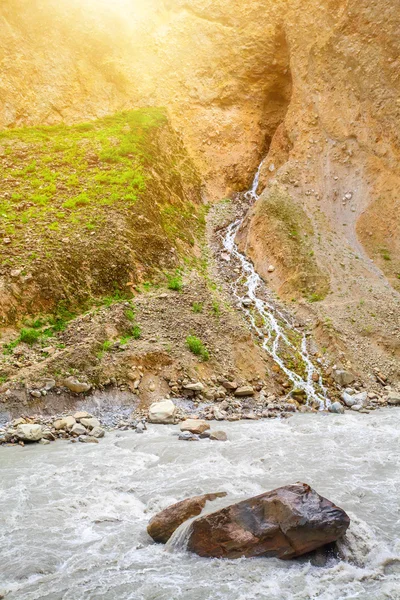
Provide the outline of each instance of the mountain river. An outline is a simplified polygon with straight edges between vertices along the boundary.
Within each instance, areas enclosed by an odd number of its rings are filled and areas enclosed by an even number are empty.
[[[59,441],[49,446],[0,447],[0,596],[10,600],[354,600],[400,600],[400,486],[399,451],[400,409],[383,409],[369,414],[294,414],[290,419],[212,423],[212,429],[223,428],[229,436],[226,443],[204,440],[189,443],[177,440],[178,426],[152,426],[141,436],[132,431],[108,433],[99,444],[84,444]],[[345,560],[333,558],[324,566],[314,566],[309,558],[286,562],[264,558],[231,560],[203,559],[185,552],[167,552],[164,546],[154,544],[146,532],[147,523],[155,512],[183,498],[207,492],[226,491],[233,502],[295,481],[304,481],[346,510],[353,520],[346,539],[340,546]]]

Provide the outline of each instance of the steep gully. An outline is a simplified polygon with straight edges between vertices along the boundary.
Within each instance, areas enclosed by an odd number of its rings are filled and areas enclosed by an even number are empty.
[[[245,316],[256,336],[260,339],[263,348],[285,374],[292,385],[292,390],[288,393],[288,397],[294,392],[303,392],[307,398],[307,404],[311,403],[322,410],[331,404],[322,381],[321,369],[311,359],[306,333],[296,327],[290,315],[280,307],[248,258],[239,250],[235,240],[237,234],[245,219],[248,212],[259,197],[258,193],[260,174],[265,158],[260,164],[257,170],[250,189],[244,194],[245,204],[240,216],[228,226],[221,234],[221,243],[225,253],[225,260],[235,265],[235,271],[239,273],[235,280],[230,283],[230,290],[238,306]],[[296,371],[291,367],[294,357],[297,367]]]

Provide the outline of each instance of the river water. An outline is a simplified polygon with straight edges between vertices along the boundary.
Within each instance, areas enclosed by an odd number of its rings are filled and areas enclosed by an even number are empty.
[[[399,453],[400,409],[383,409],[369,415],[297,414],[289,419],[211,424],[228,432],[229,440],[224,443],[205,440],[191,443],[177,440],[177,426],[152,426],[141,436],[132,431],[110,433],[98,444],[84,444],[59,441],[47,446],[35,445],[18,448],[0,448],[0,587],[8,600],[353,600],[400,600],[400,484]],[[313,566],[309,559],[285,562],[274,559],[207,560],[187,553],[168,553],[163,546],[152,543],[146,532],[146,525],[153,514],[168,505],[189,496],[206,492],[227,491],[233,502],[298,480],[306,482],[347,511],[352,520],[347,542],[341,546],[347,560],[332,559],[325,567]]]

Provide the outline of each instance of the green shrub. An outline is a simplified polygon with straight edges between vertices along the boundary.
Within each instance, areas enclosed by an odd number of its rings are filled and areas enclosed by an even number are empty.
[[[313,293],[308,297],[308,301],[312,303],[322,301],[324,298],[325,297],[317,293]]]
[[[135,311],[132,309],[127,309],[125,312],[125,317],[126,315],[127,319],[133,322],[135,319]]]
[[[209,353],[207,349],[199,338],[191,335],[186,338],[186,344],[190,351],[194,354],[200,357],[203,361],[207,361],[209,358]]]
[[[19,337],[19,341],[27,344],[32,345],[38,341],[42,334],[41,332],[36,329],[30,328],[23,328],[20,333]]]
[[[220,316],[221,312],[219,303],[215,300],[213,300],[212,305],[212,310],[216,316]]]
[[[199,302],[194,302],[192,305],[192,309],[194,313],[201,313],[203,310],[203,303]]]
[[[136,340],[141,338],[141,329],[139,325],[134,325],[131,331],[131,336]]]
[[[183,287],[182,277],[178,274],[174,275],[171,275],[167,277],[167,288],[175,291],[181,291]]]
[[[109,351],[111,348],[113,344],[113,342],[109,340],[105,340],[102,344],[99,351],[96,356],[100,359],[104,356],[105,352]]]

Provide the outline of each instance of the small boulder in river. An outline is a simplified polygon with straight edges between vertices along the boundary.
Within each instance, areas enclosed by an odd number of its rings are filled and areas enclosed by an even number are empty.
[[[177,409],[174,403],[170,400],[165,400],[165,401],[153,403],[149,409],[149,422],[157,424],[169,424],[174,423],[176,411]]]
[[[187,419],[181,423],[180,428],[181,431],[187,431],[196,434],[200,434],[211,428],[208,422],[200,419]]]
[[[98,426],[95,426],[91,431],[90,435],[94,437],[95,438],[100,438],[104,437],[105,433],[105,431],[102,427]]]
[[[182,441],[199,441],[199,436],[195,434],[188,431],[184,431],[179,435],[178,439]]]
[[[41,425],[33,424],[19,424],[16,430],[16,435],[21,441],[28,442],[37,442],[41,440],[43,436],[43,430]]]
[[[400,393],[391,391],[388,395],[388,400],[387,400],[390,405],[400,405]]]
[[[343,414],[344,412],[344,408],[340,402],[333,402],[329,408],[329,412],[335,413],[338,414]]]
[[[227,433],[221,430],[217,430],[210,433],[210,440],[217,441],[227,441]]]
[[[343,392],[341,396],[342,400],[343,400],[347,407],[351,408],[353,405],[357,404],[357,401],[354,396],[346,392]]]
[[[74,435],[78,436],[86,434],[87,432],[86,428],[82,425],[78,423],[75,423],[71,430],[71,434]]]
[[[226,496],[226,492],[213,493],[197,496],[184,500],[166,508],[151,519],[147,528],[149,535],[157,542],[162,543],[166,543],[178,527],[187,520],[200,514],[205,506],[207,501],[212,501],[218,498]]]
[[[62,422],[63,428],[67,430],[68,431],[72,429],[76,423],[76,420],[71,416],[67,416],[62,419]]]
[[[80,421],[81,425],[90,430],[95,428],[100,427],[100,422],[97,418],[93,417],[89,417],[91,418],[81,418]]]

